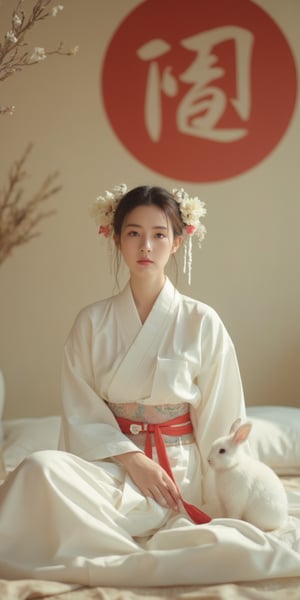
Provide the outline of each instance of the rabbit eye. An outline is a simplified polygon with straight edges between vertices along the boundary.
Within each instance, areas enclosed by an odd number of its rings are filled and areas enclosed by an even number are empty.
[[[226,452],[227,451],[223,448],[222,447],[219,451],[219,454],[222,454]]]

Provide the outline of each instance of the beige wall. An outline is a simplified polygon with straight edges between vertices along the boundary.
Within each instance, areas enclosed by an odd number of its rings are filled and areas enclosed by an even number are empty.
[[[60,366],[63,342],[80,307],[113,292],[113,282],[105,255],[89,214],[89,207],[97,194],[123,180],[130,186],[149,182],[170,188],[181,183],[158,175],[134,159],[117,140],[106,119],[99,95],[99,71],[105,48],[114,30],[130,10],[140,3],[136,0],[64,0],[65,9],[57,18],[40,24],[32,33],[32,45],[53,47],[62,39],[67,46],[80,45],[80,53],[74,58],[54,57],[1,83],[1,104],[16,104],[14,117],[1,117],[1,138],[0,185],[5,185],[8,170],[12,162],[21,155],[29,140],[36,144],[27,165],[30,176],[24,188],[29,195],[49,173],[59,169],[63,191],[49,203],[57,209],[57,214],[41,224],[41,236],[16,250],[12,257],[3,264],[0,275],[0,365],[6,380],[6,417],[36,416],[57,413],[59,409]],[[208,234],[201,253],[194,252],[193,280],[191,288],[180,278],[180,289],[214,306],[227,326],[236,346],[248,404],[282,404],[300,406],[300,331],[299,228],[300,218],[299,145],[300,117],[298,105],[289,129],[275,150],[253,169],[225,182],[185,186],[206,201],[208,209],[206,223]],[[300,48],[299,28],[300,16],[300,0],[259,0],[258,4],[266,10],[281,27],[299,59]],[[0,29],[4,35],[14,2],[5,0],[0,5]]]

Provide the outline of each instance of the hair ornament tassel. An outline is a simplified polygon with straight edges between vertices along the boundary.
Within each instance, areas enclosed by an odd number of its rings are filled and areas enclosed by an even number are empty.
[[[183,269],[183,273],[185,274],[187,273],[188,280],[188,284],[191,285],[192,262],[192,236],[190,235],[189,234],[187,240],[184,241],[184,248]]]

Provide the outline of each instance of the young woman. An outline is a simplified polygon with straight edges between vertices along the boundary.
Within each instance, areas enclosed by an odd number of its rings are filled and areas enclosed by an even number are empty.
[[[124,195],[119,202],[114,200],[117,209],[111,211],[111,198],[97,206],[100,224],[105,220],[105,213],[114,214],[112,228],[101,232],[113,236],[117,251],[121,253],[130,273],[129,283],[120,294],[83,310],[78,318],[65,349],[63,406],[64,412],[61,445],[69,451],[89,460],[107,459],[121,466],[129,482],[133,482],[141,493],[140,500],[152,509],[153,502],[174,511],[180,511],[179,486],[185,499],[200,507],[205,501],[203,475],[208,471],[206,460],[210,444],[218,433],[229,427],[231,419],[244,414],[244,402],[239,372],[232,343],[223,325],[213,310],[194,300],[181,296],[166,277],[165,268],[171,256],[176,253],[183,241],[184,227],[190,226],[194,234],[204,236],[200,216],[205,212],[202,203],[197,199],[190,200],[186,194],[175,196],[159,187],[137,187]],[[143,423],[169,425],[176,418],[176,422],[168,433],[165,446],[169,447],[174,468],[175,483],[169,468],[163,467],[143,453],[147,439],[150,455],[155,436],[142,430],[137,434],[132,432],[135,425],[142,428]],[[180,210],[181,200],[185,203],[186,215],[194,224],[184,225]],[[210,519],[200,514],[195,522],[203,522]],[[83,392],[80,385],[88,383],[90,389]],[[183,435],[175,435],[178,427],[183,427]],[[76,401],[74,391],[75,384],[79,397]],[[84,397],[79,410],[76,403]],[[150,522],[150,528],[161,526]]]
[[[165,275],[166,264],[184,243],[188,246],[187,265],[191,267],[190,241],[193,234],[201,241],[205,232],[200,221],[205,209],[198,198],[191,198],[182,190],[167,191],[161,188],[142,186],[127,192],[124,185],[99,198],[94,211],[100,233],[113,240],[118,254],[122,256],[129,270],[129,282],[120,293],[85,308],[78,315],[65,346],[63,369],[61,451],[45,451],[32,454],[10,475],[0,491],[0,577],[34,577],[94,585],[163,585],[231,581],[272,576],[273,557],[281,558],[281,542],[267,543],[267,536],[246,523],[212,518],[217,516],[212,473],[206,460],[213,440],[227,432],[236,417],[245,417],[244,399],[234,346],[223,324],[213,309],[198,301],[180,294]],[[300,566],[292,552],[285,549],[284,569],[290,573]]]

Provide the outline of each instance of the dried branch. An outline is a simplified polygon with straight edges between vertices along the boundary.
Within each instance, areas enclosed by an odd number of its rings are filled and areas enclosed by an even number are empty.
[[[24,200],[24,189],[22,185],[23,181],[28,175],[24,166],[32,147],[31,143],[26,149],[21,158],[14,163],[9,173],[7,186],[0,193],[0,266],[11,254],[13,249],[27,242],[39,234],[36,228],[40,221],[54,214],[55,210],[43,211],[44,203],[61,189],[61,186],[56,184],[58,173],[51,174],[46,178],[37,192],[33,194],[29,200]],[[39,22],[49,17],[56,17],[64,8],[62,4],[53,5],[53,0],[35,0],[31,13],[27,17],[24,10],[24,0],[17,0],[17,4],[12,13],[10,28],[6,32],[3,43],[0,43],[0,83],[14,74],[43,61],[50,55],[74,55],[79,50],[77,46],[66,51],[61,43],[54,49],[46,50],[42,47],[29,48],[26,38],[29,31]],[[13,114],[15,106],[0,106],[0,114]]]
[[[3,81],[17,72],[21,71],[25,68],[30,67],[44,60],[49,56],[54,54],[67,56],[74,55],[78,52],[78,46],[65,51],[61,42],[56,49],[46,50],[42,47],[36,47],[29,51],[28,44],[25,39],[29,31],[40,21],[44,20],[49,17],[54,17],[64,9],[62,4],[50,7],[54,0],[36,0],[31,13],[27,18],[23,9],[24,0],[19,0],[12,14],[11,21],[11,28],[6,32],[4,40],[0,47],[0,81]],[[13,114],[14,110],[14,106],[0,106],[0,114]]]
[[[62,186],[53,184],[58,176],[58,172],[48,175],[47,177],[34,195],[27,201],[23,201],[24,190],[21,184],[28,175],[24,168],[27,158],[32,149],[32,143],[26,149],[21,158],[14,163],[9,172],[7,187],[0,191],[0,265],[11,255],[14,248],[27,242],[40,233],[36,229],[37,224],[42,220],[54,214],[56,211],[52,210],[46,211],[41,210],[41,205],[59,191]]]

